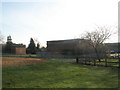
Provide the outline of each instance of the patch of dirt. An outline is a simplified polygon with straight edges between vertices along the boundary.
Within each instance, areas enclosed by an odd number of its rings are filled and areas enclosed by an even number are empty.
[[[12,66],[16,66],[27,65],[35,63],[42,63],[48,61],[46,60],[35,58],[23,58],[9,57],[2,57],[2,67]],[[0,65],[1,65],[1,64],[0,63]]]

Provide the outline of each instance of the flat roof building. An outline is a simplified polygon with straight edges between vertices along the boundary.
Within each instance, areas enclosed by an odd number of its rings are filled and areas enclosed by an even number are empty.
[[[50,52],[60,54],[65,54],[65,53],[70,55],[78,51],[79,45],[81,46],[86,43],[86,40],[88,43],[88,40],[80,39],[70,39],[66,40],[59,40],[51,41],[47,41],[47,51]]]
[[[94,51],[93,47],[88,44],[90,44],[90,40],[82,39],[69,39],[67,40],[59,40],[47,41],[47,51],[53,53],[57,54],[72,55],[77,55],[80,54],[78,55],[85,54],[90,54],[94,53]],[[117,53],[118,51],[120,54],[120,50],[118,48],[118,45],[119,47],[118,43],[105,43],[105,44],[109,51],[113,51]],[[102,49],[99,50],[102,51]]]

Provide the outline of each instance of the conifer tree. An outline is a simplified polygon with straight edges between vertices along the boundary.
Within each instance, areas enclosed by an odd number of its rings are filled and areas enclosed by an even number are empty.
[[[37,44],[37,48],[36,46],[37,50],[40,48],[40,44],[38,42]]]
[[[36,47],[33,39],[31,37],[30,41],[30,45],[29,43],[27,50],[27,53],[31,54],[35,54],[36,52]]]

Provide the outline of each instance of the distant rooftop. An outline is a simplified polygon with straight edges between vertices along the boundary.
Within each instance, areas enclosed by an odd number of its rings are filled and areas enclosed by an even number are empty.
[[[14,44],[11,46],[16,47],[27,47],[25,45],[21,44]]]
[[[49,42],[59,42],[68,41],[72,41],[81,40],[85,40],[83,39],[68,39],[64,40],[56,40],[46,41]]]

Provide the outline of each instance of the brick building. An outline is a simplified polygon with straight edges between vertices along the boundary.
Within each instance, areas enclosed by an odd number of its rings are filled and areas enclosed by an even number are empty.
[[[21,44],[15,44],[13,45],[11,50],[13,54],[23,55],[26,54],[26,46]]]
[[[7,39],[7,41],[5,45],[4,44],[4,48],[3,53],[13,54],[17,54],[22,55],[26,54],[26,46],[22,44],[18,44],[12,43],[12,41],[11,36],[8,36]]]

